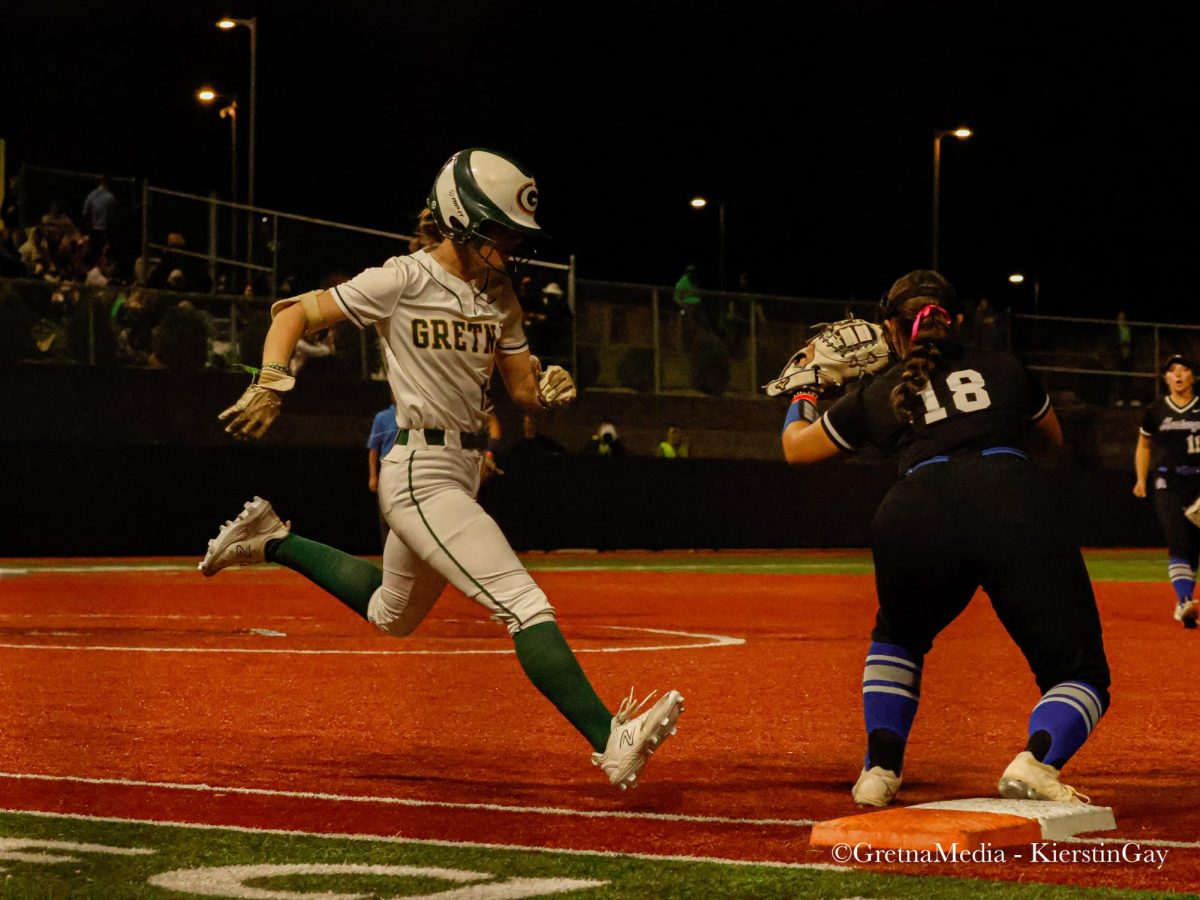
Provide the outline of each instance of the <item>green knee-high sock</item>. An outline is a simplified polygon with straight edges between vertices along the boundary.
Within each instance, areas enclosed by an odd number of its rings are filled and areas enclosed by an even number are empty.
[[[268,542],[265,554],[266,558],[295,571],[335,596],[341,602],[362,617],[367,619],[369,599],[382,583],[382,571],[374,565],[337,549],[305,539],[293,533],[284,538]]]
[[[527,676],[534,685],[592,745],[599,753],[604,750],[610,733],[612,714],[599,699],[555,622],[543,622],[518,632],[513,636],[517,657]]]

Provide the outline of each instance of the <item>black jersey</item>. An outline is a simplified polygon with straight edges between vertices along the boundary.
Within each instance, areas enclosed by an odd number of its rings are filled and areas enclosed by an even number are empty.
[[[890,392],[900,381],[904,366],[899,362],[839,400],[825,412],[820,421],[828,436],[843,450],[853,451],[869,443],[889,454],[898,453],[901,471],[922,460],[941,455],[959,455],[999,447],[1023,448],[1031,425],[1047,414],[1051,406],[1044,390],[1015,357],[1006,353],[951,345],[942,355],[942,361],[922,395],[925,409],[916,423],[903,422],[891,407]]]
[[[1152,439],[1152,464],[1155,468],[1176,469],[1192,469],[1200,467],[1200,398],[1195,397],[1188,403],[1180,408],[1169,396],[1157,400],[1147,408],[1140,429],[1140,434]]]

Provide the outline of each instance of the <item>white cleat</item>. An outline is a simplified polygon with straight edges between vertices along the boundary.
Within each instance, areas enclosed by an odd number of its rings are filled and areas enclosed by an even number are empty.
[[[1049,801],[1071,804],[1090,804],[1090,799],[1073,788],[1060,782],[1059,771],[1052,766],[1039,762],[1029,751],[1023,751],[1009,764],[998,783],[998,791],[1005,799]]]
[[[210,540],[205,557],[198,565],[199,571],[206,576],[211,576],[232,565],[245,566],[258,564],[265,561],[265,548],[268,541],[285,537],[290,533],[290,523],[285,523],[279,519],[268,501],[256,496],[244,505],[244,510],[234,520],[226,522],[214,539]]]
[[[863,769],[851,792],[854,802],[860,806],[885,807],[893,801],[900,788],[902,776],[878,766],[874,766],[869,770]]]
[[[1181,602],[1177,605],[1174,613],[1174,620],[1182,623],[1185,629],[1195,629],[1200,618],[1200,605],[1195,600],[1190,599]]]
[[[667,739],[675,734],[678,717],[684,710],[684,697],[676,691],[669,691],[646,712],[634,718],[629,718],[653,699],[653,693],[636,705],[632,689],[629,697],[623,700],[612,722],[612,728],[604,753],[593,753],[592,762],[603,770],[612,784],[624,789],[636,787],[637,777],[649,758]]]

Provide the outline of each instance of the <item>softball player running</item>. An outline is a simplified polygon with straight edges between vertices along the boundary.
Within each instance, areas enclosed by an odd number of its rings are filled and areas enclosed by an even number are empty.
[[[1197,567],[1200,560],[1200,529],[1185,514],[1185,509],[1200,499],[1200,408],[1194,390],[1194,367],[1190,359],[1175,354],[1167,360],[1163,372],[1169,395],[1156,401],[1148,407],[1142,421],[1135,456],[1136,482],[1132,492],[1139,498],[1147,497],[1147,479],[1152,468],[1155,472],[1154,497],[1155,510],[1168,544],[1168,575],[1176,595],[1174,618],[1190,630],[1196,628],[1200,607],[1193,598]]]
[[[506,269],[521,240],[540,234],[535,218],[538,195],[533,178],[511,159],[491,151],[470,148],[453,156],[438,173],[427,205],[445,240],[365,272],[332,290],[279,301],[265,342],[261,377],[222,417],[234,438],[255,440],[279,414],[282,396],[295,385],[286,363],[301,335],[348,319],[360,328],[373,325],[381,336],[399,429],[396,443],[382,463],[377,496],[391,532],[385,543],[382,572],[368,562],[292,534],[264,499],[256,498],[212,540],[199,570],[210,576],[228,566],[273,561],[301,573],[389,635],[411,635],[450,582],[508,628],[524,673],[595,749],[592,759],[621,790],[633,785],[650,755],[675,729],[684,697],[671,690],[640,714],[653,695],[636,705],[632,691],[614,716],[598,698],[558,628],[554,609],[518,559],[493,519],[476,503],[483,454],[488,448],[488,383],[496,365],[513,400],[528,410],[565,405],[576,396],[573,381],[561,367],[542,368],[529,351]]]
[[[915,271],[896,281],[880,303],[887,339],[900,361],[848,392],[817,419],[815,394],[798,394],[791,404],[781,440],[788,463],[808,465],[869,444],[899,456],[902,479],[886,494],[871,527],[879,608],[864,669],[863,701],[867,738],[866,761],[851,794],[858,805],[885,806],[899,791],[905,746],[919,703],[923,660],[937,635],[963,611],[981,585],[1003,625],[1026,657],[1043,696],[1030,714],[1027,745],[1005,769],[997,787],[1003,797],[1076,803],[1089,801],[1059,780],[1059,770],[1082,745],[1109,704],[1109,676],[1096,603],[1081,555],[1051,511],[1049,486],[1024,449],[1029,441],[1061,446],[1061,431],[1047,396],[1012,355],[962,347],[949,340],[954,290],[936,271]]]

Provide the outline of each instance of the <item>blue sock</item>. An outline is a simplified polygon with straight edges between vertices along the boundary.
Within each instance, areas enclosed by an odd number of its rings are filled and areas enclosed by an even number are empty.
[[[863,683],[863,708],[868,740],[868,750],[864,764],[866,770],[877,765],[899,774],[901,770],[904,749],[919,705],[921,662],[902,646],[874,641],[869,649],[864,668]]]
[[[1168,570],[1169,577],[1177,595],[1179,604],[1192,599],[1195,581],[1195,576],[1193,568],[1188,560],[1171,557],[1169,561]]]
[[[1039,732],[1043,732],[1049,737],[1049,744],[1040,761],[1059,769],[1078,751],[1105,712],[1105,703],[1096,689],[1082,682],[1072,681],[1057,684],[1044,694],[1030,716],[1028,733],[1031,739]]]

